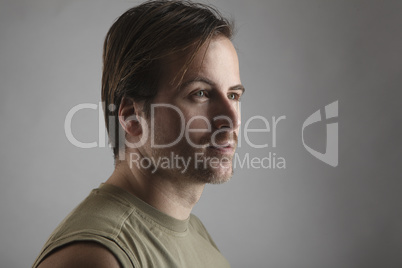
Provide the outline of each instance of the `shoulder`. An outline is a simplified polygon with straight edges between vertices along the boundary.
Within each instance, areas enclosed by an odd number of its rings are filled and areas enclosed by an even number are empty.
[[[95,235],[100,235],[108,238],[115,237],[121,232],[120,228],[125,225],[123,224],[132,213],[135,208],[123,199],[116,195],[113,195],[105,191],[94,189],[88,197],[84,200],[65,218],[53,232],[51,236],[50,243],[59,240],[65,240],[66,237],[71,238],[73,234],[76,239],[86,240],[88,239],[82,239],[83,232],[88,233],[92,236]]]
[[[125,222],[129,220],[135,208],[117,194],[111,193],[103,189],[94,189],[90,195],[77,206],[59,225],[53,232],[45,244],[35,262],[33,267],[57,267],[118,267],[119,263],[127,267],[137,266],[136,260],[131,248],[124,247],[127,243],[126,238],[122,233],[127,233]],[[113,266],[108,263],[114,261],[118,266]]]
[[[38,268],[57,268],[66,267],[85,268],[89,267],[108,268],[119,268],[121,267],[118,261],[114,255],[107,249],[101,245],[97,243],[91,242],[78,242],[80,243],[75,243],[65,246],[51,254],[42,261]]]

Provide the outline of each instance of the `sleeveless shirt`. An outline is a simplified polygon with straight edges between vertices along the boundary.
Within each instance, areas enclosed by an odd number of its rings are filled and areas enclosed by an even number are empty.
[[[89,196],[64,219],[51,235],[42,249],[33,266],[35,268],[39,265],[41,261],[55,250],[71,243],[78,242],[94,242],[99,243],[108,249],[113,254],[123,267],[204,267],[230,267],[228,261],[223,257],[202,223],[193,213],[187,220],[178,220],[163,213],[131,194],[117,187],[107,184],[102,184],[99,188],[92,191]]]

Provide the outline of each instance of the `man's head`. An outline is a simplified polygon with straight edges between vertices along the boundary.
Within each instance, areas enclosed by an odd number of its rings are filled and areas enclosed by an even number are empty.
[[[232,36],[233,30],[231,23],[220,15],[218,11],[208,6],[188,1],[168,1],[158,0],[156,1],[148,1],[127,11],[117,19],[110,29],[105,39],[103,56],[102,99],[104,103],[104,108],[106,125],[113,148],[115,159],[119,154],[119,150],[125,146],[119,139],[120,127],[117,115],[123,98],[131,98],[134,102],[142,104],[146,116],[150,117],[150,106],[160,87],[161,78],[168,72],[165,62],[174,57],[186,58],[179,70],[169,79],[169,83],[180,84],[196,54],[203,46],[218,36],[222,36],[230,40]]]
[[[159,177],[178,179],[180,184],[184,181],[208,183],[221,183],[226,181],[233,175],[232,162],[237,142],[237,137],[240,120],[240,106],[239,101],[244,90],[240,80],[238,57],[235,49],[230,40],[223,36],[219,36],[212,39],[201,47],[190,64],[182,82],[177,85],[169,82],[180,70],[187,58],[174,57],[165,64],[166,71],[161,78],[159,90],[152,102],[150,125],[144,127],[144,136],[136,135],[137,127],[126,127],[126,132],[133,134],[128,137],[132,142],[138,143],[139,137],[148,137],[147,141],[133,154],[129,154],[128,161],[130,166],[136,165],[140,168],[145,167],[138,164],[139,156],[155,160],[152,167]],[[165,162],[169,165],[164,166],[157,164]],[[181,180],[184,176],[188,180]],[[138,139],[132,139],[135,135]]]

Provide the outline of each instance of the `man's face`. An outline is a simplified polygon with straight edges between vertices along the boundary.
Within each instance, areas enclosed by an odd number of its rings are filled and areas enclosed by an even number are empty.
[[[240,121],[239,100],[244,90],[240,83],[239,66],[237,54],[230,40],[224,37],[216,37],[208,45],[204,45],[196,55],[182,81],[181,85],[175,85],[171,83],[173,77],[177,75],[185,62],[183,58],[173,60],[163,67],[165,71],[157,94],[153,102],[154,106],[152,115],[148,121],[149,131],[154,133],[153,142],[151,137],[141,149],[143,156],[163,161],[169,159],[171,166],[158,167],[157,173],[161,175],[171,177],[176,179],[184,177],[206,183],[221,183],[229,180],[233,172],[232,167],[232,161],[237,143],[237,137]]]

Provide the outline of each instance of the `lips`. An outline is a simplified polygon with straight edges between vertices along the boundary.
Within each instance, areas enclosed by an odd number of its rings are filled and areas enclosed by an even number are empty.
[[[225,141],[227,142],[222,142],[218,144],[209,145],[207,148],[218,152],[227,154],[228,153],[233,153],[234,151],[235,146],[235,142],[233,141]]]

